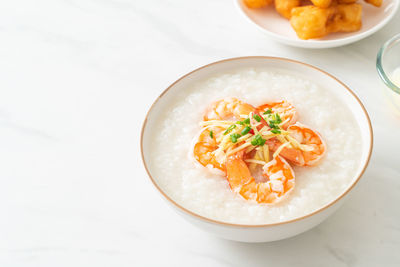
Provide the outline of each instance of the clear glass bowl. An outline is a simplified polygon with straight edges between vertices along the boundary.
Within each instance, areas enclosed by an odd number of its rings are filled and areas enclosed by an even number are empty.
[[[376,67],[379,75],[385,86],[384,92],[388,97],[389,101],[394,105],[398,112],[400,112],[400,34],[397,34],[386,42],[380,49],[378,53],[377,58]]]

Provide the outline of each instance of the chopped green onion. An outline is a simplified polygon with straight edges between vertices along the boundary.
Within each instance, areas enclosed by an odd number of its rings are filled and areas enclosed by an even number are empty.
[[[259,145],[262,146],[265,144],[266,140],[262,138],[261,138],[259,142]]]
[[[270,114],[273,112],[271,111],[273,110],[269,109],[267,110],[262,114]]]
[[[209,133],[209,135],[213,140],[213,132],[212,129]]]
[[[273,123],[275,122],[270,122],[269,126],[274,129],[279,129],[279,126],[275,124]]]
[[[251,127],[247,126],[241,131],[241,135],[246,135],[248,132],[249,134],[249,132],[251,129]]]
[[[276,119],[277,120],[275,120],[277,124],[280,124],[282,121],[278,113],[275,114]]]
[[[272,129],[271,132],[275,134],[279,134],[282,132],[278,129]]]
[[[234,123],[232,126],[231,124],[223,134],[225,135],[229,133],[232,129],[236,128],[236,126]]]
[[[248,118],[242,121],[238,121],[235,123],[241,125],[250,124],[250,119]]]
[[[268,123],[270,127],[275,129],[279,129],[279,126],[278,126],[282,121],[282,120],[278,113],[277,113],[272,116],[273,115],[269,115],[267,116],[275,118],[273,119],[268,120]]]
[[[252,145],[255,146],[260,145],[258,146],[263,146],[265,144],[266,140],[261,137],[262,136],[258,134],[256,135],[255,135],[251,142]]]
[[[253,118],[258,122],[262,121],[261,120],[261,117],[259,115],[255,114],[254,113]]]
[[[230,135],[230,140],[231,138],[232,143],[236,143],[238,138],[242,135],[235,133]]]

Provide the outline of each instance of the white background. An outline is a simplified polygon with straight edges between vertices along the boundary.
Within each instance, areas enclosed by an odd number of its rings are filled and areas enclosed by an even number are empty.
[[[0,11],[0,266],[292,266],[400,266],[400,228],[400,119],[389,109],[381,92],[381,84],[375,69],[376,53],[383,42],[399,31],[400,19],[399,14],[381,31],[355,44],[335,49],[311,50],[288,47],[271,41],[241,17],[231,0],[198,1],[176,0],[36,0],[16,1],[1,1]],[[153,187],[146,175],[140,158],[139,139],[141,124],[150,105],[167,86],[182,75],[202,65],[225,58],[249,55],[281,56],[310,63],[331,73],[352,88],[364,103],[372,119],[375,135],[374,153],[368,170],[344,206],[324,223],[310,231],[288,240],[263,244],[247,244],[221,240],[198,230],[183,220],[170,209]]]

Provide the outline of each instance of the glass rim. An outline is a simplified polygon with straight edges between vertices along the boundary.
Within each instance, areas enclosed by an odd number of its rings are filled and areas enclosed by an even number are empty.
[[[381,79],[385,84],[389,88],[396,93],[400,94],[400,87],[394,84],[389,78],[384,70],[383,66],[382,65],[382,58],[387,49],[391,48],[394,43],[398,41],[400,41],[400,33],[398,33],[384,43],[379,50],[377,55],[376,66],[379,75]]]

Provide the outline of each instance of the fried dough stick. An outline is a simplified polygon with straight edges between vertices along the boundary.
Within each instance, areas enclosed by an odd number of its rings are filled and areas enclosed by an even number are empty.
[[[382,0],[365,0],[365,2],[366,2],[373,5],[377,7],[380,7],[382,4]]]
[[[272,0],[244,0],[245,5],[249,8],[261,8],[267,6],[272,3]]]
[[[311,1],[316,7],[327,8],[331,5],[332,1],[333,0],[311,0]]]
[[[361,20],[362,6],[358,4],[338,4],[325,9],[314,6],[305,6],[293,8],[292,10],[290,22],[298,37],[302,39],[306,39],[319,38],[333,32],[347,32],[356,31],[361,28]]]
[[[290,19],[291,15],[291,12],[293,8],[298,7],[301,5],[301,0],[275,0],[275,7],[276,11],[284,17],[288,19]]]

